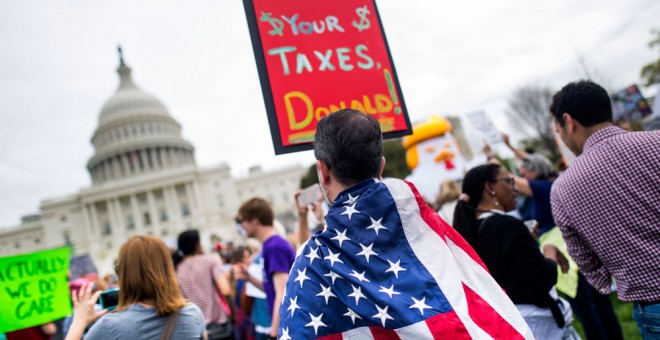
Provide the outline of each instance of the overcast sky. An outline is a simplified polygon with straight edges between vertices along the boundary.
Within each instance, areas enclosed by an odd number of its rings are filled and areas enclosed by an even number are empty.
[[[92,183],[85,167],[94,150],[90,143],[102,104],[114,94],[118,85],[116,44],[122,43],[127,64],[132,68],[136,85],[160,99],[183,128],[183,136],[195,145],[197,163],[203,167],[228,162],[235,176],[244,176],[251,164],[273,169],[295,163],[310,165],[314,159],[310,152],[275,157],[274,154],[242,2],[238,0],[180,1],[4,1],[0,1],[0,193],[0,226],[15,226],[23,214],[38,212],[39,200],[71,194]],[[660,28],[660,2],[656,0],[602,1],[539,0],[535,1],[495,1],[381,0],[377,1],[411,120],[420,121],[433,114],[459,114],[485,108],[498,127],[508,129],[504,113],[507,97],[518,87],[535,82],[556,88],[583,75],[579,65],[580,57],[609,87],[620,88],[639,81],[640,66],[659,56],[647,47],[651,28]]]

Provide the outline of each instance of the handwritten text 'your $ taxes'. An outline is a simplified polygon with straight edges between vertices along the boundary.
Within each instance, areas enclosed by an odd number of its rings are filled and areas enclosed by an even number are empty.
[[[311,72],[315,69],[319,71],[334,71],[338,68],[344,71],[351,71],[356,66],[361,69],[369,70],[375,66],[380,69],[380,63],[374,63],[373,59],[366,53],[368,49],[365,44],[357,44],[354,48],[340,47],[323,51],[314,50],[312,60],[318,59],[314,63],[314,68],[307,54],[299,52],[295,54],[296,73]],[[261,12],[260,21],[269,23],[272,28],[268,33],[273,36],[282,36],[287,26],[293,35],[321,34],[325,32],[346,32],[336,16],[328,15],[323,20],[307,21],[299,21],[299,14],[289,16],[281,15],[281,20],[272,16],[272,14]],[[291,72],[287,54],[297,50],[296,46],[282,46],[269,49],[267,53],[271,56],[279,56],[282,66],[283,74],[288,76]],[[366,5],[355,9],[359,20],[354,20],[350,23],[360,32],[371,27],[371,23],[368,17],[371,14]],[[358,60],[355,64],[351,62],[351,57],[354,52]]]

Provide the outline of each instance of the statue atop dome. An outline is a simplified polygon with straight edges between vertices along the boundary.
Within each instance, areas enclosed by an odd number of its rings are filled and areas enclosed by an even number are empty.
[[[123,57],[123,53],[121,45],[117,45],[117,49],[119,56],[120,62],[120,66],[123,65],[125,65]]]

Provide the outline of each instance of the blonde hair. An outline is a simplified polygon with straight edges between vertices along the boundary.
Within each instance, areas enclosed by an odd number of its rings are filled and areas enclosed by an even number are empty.
[[[174,269],[170,251],[162,240],[155,237],[141,235],[132,237],[123,244],[119,252],[117,267],[118,282],[120,289],[118,311],[125,310],[133,304],[140,302],[152,304],[160,315],[165,315],[178,310],[187,304],[181,294]]]
[[[456,181],[452,180],[446,180],[441,183],[439,192],[437,197],[436,202],[439,208],[446,203],[458,199],[461,193],[461,187]]]

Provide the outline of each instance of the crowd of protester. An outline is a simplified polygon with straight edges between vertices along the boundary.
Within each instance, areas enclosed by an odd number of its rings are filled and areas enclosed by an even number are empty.
[[[503,289],[536,339],[575,339],[580,337],[572,326],[574,314],[588,339],[623,339],[622,331],[608,295],[615,286],[620,300],[634,302],[633,316],[644,339],[660,339],[660,266],[660,132],[627,132],[613,125],[608,93],[592,81],[582,81],[569,84],[554,96],[551,110],[559,136],[578,157],[566,170],[556,167],[542,154],[513,147],[507,134],[502,135],[504,143],[516,157],[511,170],[501,163],[488,145],[484,147],[485,163],[469,170],[461,181],[443,181],[436,201],[431,204],[451,233],[455,230],[474,250],[494,280],[493,290]],[[348,209],[360,193],[365,198],[378,184],[384,163],[380,130],[376,128],[372,150],[360,150],[353,155],[342,150],[325,149],[317,143],[332,143],[332,135],[347,121],[365,120],[361,139],[374,124],[357,111],[343,109],[333,122],[325,118],[320,122],[315,151],[319,173],[319,197],[309,204],[298,204],[298,239],[291,242],[273,228],[275,215],[268,201],[257,197],[241,203],[235,220],[245,238],[215,245],[205,254],[198,230],[186,230],[178,236],[177,249],[169,249],[161,239],[149,236],[133,236],[119,249],[115,273],[100,279],[94,275],[70,282],[74,314],[57,325],[51,323],[7,334],[7,339],[45,339],[59,332],[68,339],[288,339],[296,311],[303,302],[285,299],[285,290],[309,279],[302,270],[316,259],[328,260],[315,252],[336,241],[349,240],[336,226],[343,223],[331,216],[339,207]],[[119,287],[118,306],[111,312],[96,305],[102,291]],[[318,335],[318,327],[332,328],[309,313],[312,323],[303,326]],[[387,229],[372,219],[370,229]],[[365,245],[361,244],[363,256],[370,260]],[[332,265],[340,258],[330,251]],[[330,222],[336,230],[327,237]],[[298,203],[301,191],[292,194]],[[392,297],[394,290],[381,286]]]

